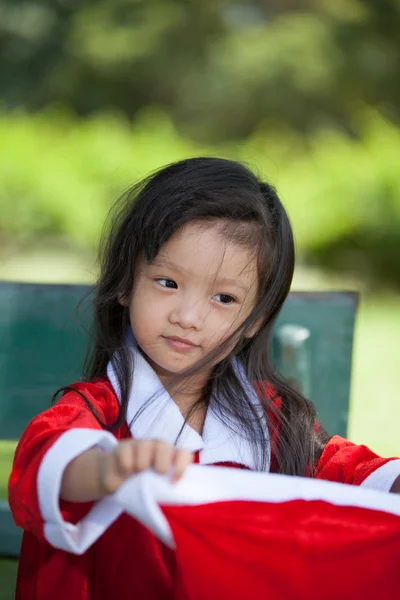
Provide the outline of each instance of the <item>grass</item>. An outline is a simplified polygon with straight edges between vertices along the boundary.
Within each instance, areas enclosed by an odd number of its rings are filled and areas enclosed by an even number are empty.
[[[349,436],[354,442],[368,445],[377,452],[385,456],[400,456],[399,432],[400,420],[400,407],[399,388],[400,382],[399,359],[400,305],[400,295],[388,298],[371,298],[361,304],[356,328],[353,361],[353,368]]]
[[[15,596],[15,584],[18,564],[16,560],[2,559],[0,562],[0,600],[13,600]]]
[[[12,600],[15,595],[15,585],[17,569],[17,560],[8,559],[0,559],[0,600]],[[12,462],[12,458],[14,453],[16,442],[10,442],[0,441],[0,500],[5,500],[7,497],[7,482]]]
[[[7,483],[9,475],[11,468],[13,456],[15,450],[16,442],[12,441],[0,441],[0,500],[5,500],[7,497]]]

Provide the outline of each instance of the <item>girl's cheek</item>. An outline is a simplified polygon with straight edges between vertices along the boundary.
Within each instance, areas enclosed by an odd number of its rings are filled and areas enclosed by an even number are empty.
[[[219,327],[217,326],[210,328],[210,334],[209,339],[211,343],[217,345],[215,344],[221,343],[231,334],[233,330],[232,327],[228,326],[221,327],[221,324]]]

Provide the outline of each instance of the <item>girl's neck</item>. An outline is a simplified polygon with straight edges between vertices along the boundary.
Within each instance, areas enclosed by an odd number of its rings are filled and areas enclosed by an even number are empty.
[[[168,382],[163,381],[163,385],[167,390],[171,397],[178,407],[182,415],[189,425],[190,426],[201,435],[203,428],[207,410],[207,407],[205,403],[200,403],[193,409],[194,405],[200,400],[205,383],[204,378],[200,382],[198,379],[179,383],[175,388],[168,385]]]

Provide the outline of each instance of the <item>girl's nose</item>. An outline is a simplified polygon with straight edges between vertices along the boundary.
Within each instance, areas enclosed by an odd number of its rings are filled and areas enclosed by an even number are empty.
[[[172,310],[169,317],[170,323],[178,325],[184,329],[194,329],[199,330],[204,322],[205,314],[205,310],[201,302],[193,302],[191,303],[181,303]]]

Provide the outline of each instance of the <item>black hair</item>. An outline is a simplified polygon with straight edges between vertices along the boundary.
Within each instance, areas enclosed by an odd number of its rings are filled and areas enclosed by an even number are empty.
[[[293,234],[287,214],[272,186],[259,180],[254,173],[241,163],[220,158],[200,157],[177,162],[159,170],[128,190],[114,206],[107,221],[100,250],[100,275],[94,291],[94,320],[92,341],[84,367],[84,379],[89,380],[106,375],[107,362],[112,361],[119,385],[121,397],[118,419],[108,429],[118,428],[125,422],[133,372],[132,360],[126,334],[129,324],[129,309],[121,304],[119,299],[129,297],[133,288],[137,263],[140,257],[152,261],[166,242],[184,225],[192,222],[216,224],[227,239],[251,248],[256,253],[258,270],[258,296],[255,308],[250,315],[225,342],[199,363],[181,375],[182,380],[213,364],[212,375],[187,417],[201,405],[208,405],[212,399],[214,410],[235,432],[251,441],[259,470],[266,470],[268,463],[268,442],[257,411],[233,365],[232,355],[242,362],[248,380],[256,385],[261,404],[264,408],[270,434],[275,471],[295,475],[311,475],[327,438],[325,432],[317,427],[315,407],[276,372],[270,361],[270,344],[273,325],[288,294],[293,276],[295,256]],[[233,339],[238,340],[233,351],[223,358]],[[251,338],[245,335],[255,326],[258,331]]]

